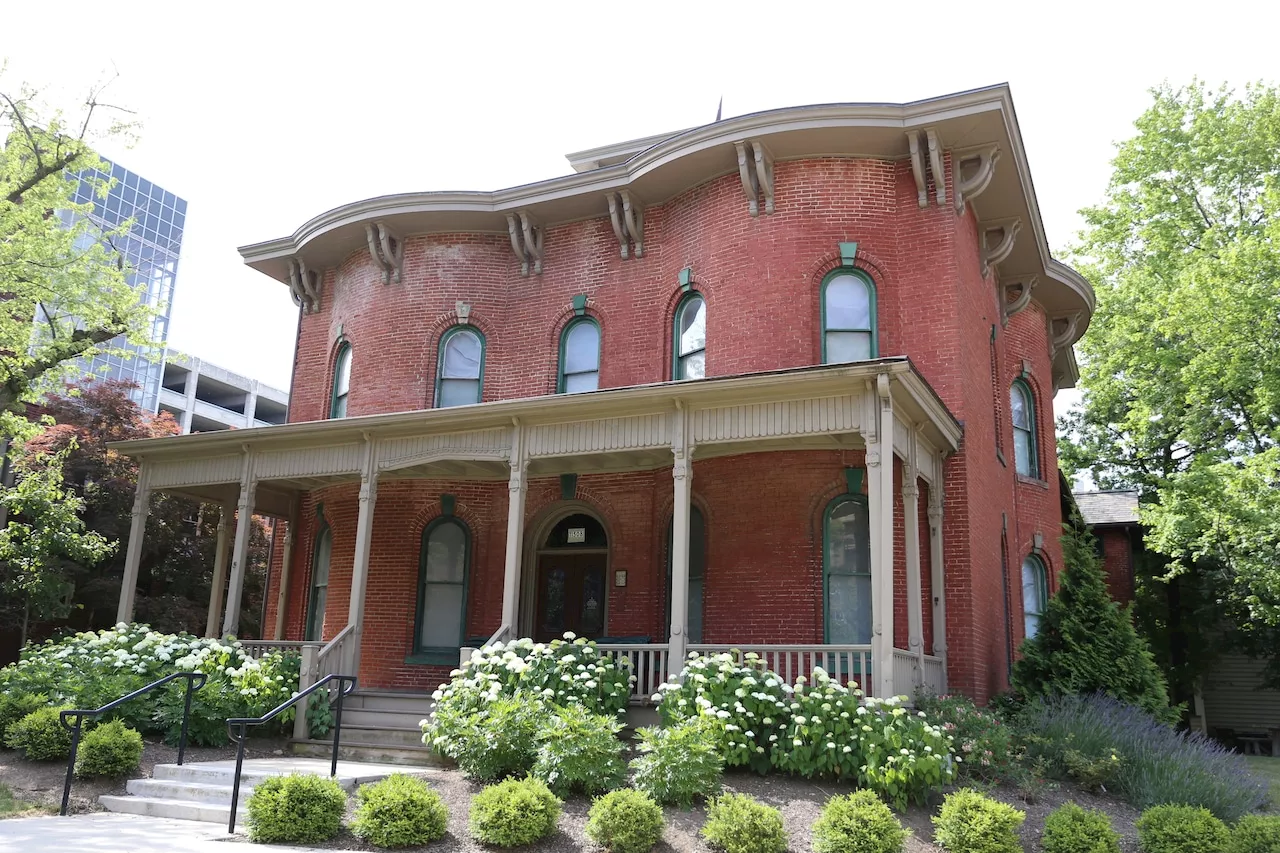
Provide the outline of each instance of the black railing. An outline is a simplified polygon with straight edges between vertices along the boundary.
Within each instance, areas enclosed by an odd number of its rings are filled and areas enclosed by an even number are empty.
[[[127,701],[149,692],[172,681],[182,678],[187,680],[177,762],[178,766],[183,763],[188,732],[188,725],[191,706],[192,692],[204,686],[207,677],[204,673],[192,672],[181,672],[168,675],[99,708],[90,710],[63,710],[60,714],[60,723],[72,732],[72,740],[59,815],[65,816],[68,810],[69,798],[83,723],[85,717],[96,717],[113,709]],[[72,717],[76,718],[74,725],[68,722]]]
[[[333,744],[331,764],[331,777],[336,776],[342,719],[343,698],[355,690],[357,682],[356,676],[332,674],[320,679],[315,683],[262,716],[255,718],[231,718],[227,720],[229,737],[237,743],[237,753],[228,827],[228,833],[234,833],[245,744],[248,727],[263,724],[273,719],[298,702],[331,682],[338,682],[338,689],[334,706]]]

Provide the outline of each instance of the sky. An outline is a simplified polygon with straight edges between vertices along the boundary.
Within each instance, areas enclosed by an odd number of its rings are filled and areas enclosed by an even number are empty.
[[[1235,86],[1280,76],[1273,40],[1280,23],[1280,3],[1093,2],[1016,4],[652,2],[626,4],[562,2],[406,3],[257,2],[92,4],[67,0],[53,14],[42,4],[6,4],[0,34],[4,87],[26,82],[41,88],[47,101],[73,109],[92,83],[112,78],[107,101],[133,109],[142,129],[134,146],[102,145],[102,154],[188,200],[189,208],[170,326],[170,347],[279,387],[289,386],[298,313],[284,285],[243,266],[236,247],[288,235],[309,219],[340,204],[387,193],[430,190],[493,190],[567,174],[569,152],[711,122],[722,96],[725,118],[769,108],[828,102],[903,102],[1004,82],[1010,84],[1051,249],[1058,255],[1080,228],[1079,209],[1102,199],[1115,142],[1128,136],[1154,85],[1201,79]]]

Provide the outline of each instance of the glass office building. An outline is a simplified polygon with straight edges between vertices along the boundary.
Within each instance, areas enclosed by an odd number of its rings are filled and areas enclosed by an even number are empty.
[[[119,247],[129,266],[131,282],[145,301],[157,310],[150,338],[162,347],[139,347],[119,338],[104,346],[110,350],[84,361],[84,372],[102,378],[130,381],[138,386],[131,396],[146,411],[157,412],[163,373],[163,346],[166,340],[187,207],[186,201],[119,165],[104,160],[114,183],[105,199],[96,195],[89,179],[106,176],[96,172],[84,174],[75,195],[75,202],[93,202],[93,218],[112,229],[132,218],[133,224]]]

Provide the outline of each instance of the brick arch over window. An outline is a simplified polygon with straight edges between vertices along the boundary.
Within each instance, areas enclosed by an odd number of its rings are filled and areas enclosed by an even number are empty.
[[[526,511],[526,544],[532,543],[535,549],[543,544],[537,539],[540,535],[544,538],[551,528],[542,529],[548,518],[557,514],[561,506],[577,506],[596,516],[602,523],[611,548],[619,531],[620,517],[616,509],[607,498],[578,483],[573,498],[565,499],[561,496],[559,481],[554,481],[551,488],[540,489],[536,500],[529,502]]]

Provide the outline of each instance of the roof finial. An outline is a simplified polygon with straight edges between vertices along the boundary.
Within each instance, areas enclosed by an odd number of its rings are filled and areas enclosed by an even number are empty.
[[[721,121],[722,117],[723,95],[721,95],[717,109],[717,112],[715,120],[717,122]]]

